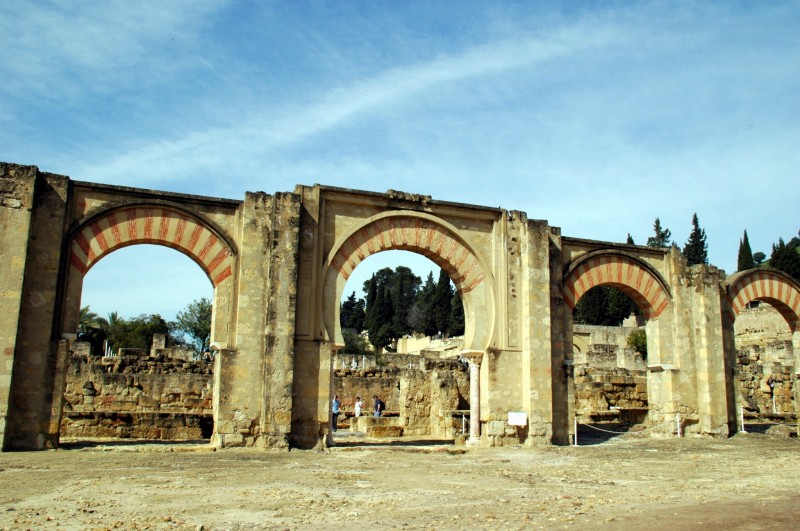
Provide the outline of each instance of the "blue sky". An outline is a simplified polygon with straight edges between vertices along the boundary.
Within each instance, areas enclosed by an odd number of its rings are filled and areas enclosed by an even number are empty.
[[[796,2],[184,2],[5,2],[0,5],[0,29],[4,41],[0,57],[0,160],[31,165],[80,180],[241,199],[246,191],[292,191],[295,184],[317,183],[383,192],[390,188],[432,196],[436,199],[523,210],[533,219],[546,219],[568,236],[623,242],[629,231],[637,243],[645,243],[658,216],[681,247],[687,239],[695,211],[708,236],[710,262],[732,274],[742,231],[747,228],[753,250],[769,254],[771,243],[797,235],[800,192],[800,4]],[[144,287],[98,287],[117,278],[131,278],[124,268],[157,269],[185,292],[178,307],[211,284],[167,249],[141,259],[128,248],[104,277],[102,261],[88,274],[83,296],[102,314],[117,308],[125,315],[141,312],[121,307],[142,295]]]

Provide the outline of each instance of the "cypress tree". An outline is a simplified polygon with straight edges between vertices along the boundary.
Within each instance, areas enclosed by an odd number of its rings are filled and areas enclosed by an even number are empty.
[[[412,332],[412,328],[409,322],[409,313],[413,306],[420,283],[421,279],[415,275],[412,270],[404,266],[398,266],[390,278],[390,287],[394,313],[392,327],[397,338]]]
[[[687,260],[687,265],[708,264],[706,236],[704,229],[700,229],[697,214],[695,213],[692,219],[692,225],[693,227],[688,240],[683,249],[683,254]]]
[[[365,328],[369,331],[373,330],[375,318],[375,303],[377,296],[377,281],[374,272],[370,280],[366,281],[367,287],[366,285],[367,296],[366,300],[365,323]]]
[[[446,272],[441,268],[436,288],[433,303],[433,312],[436,326],[438,331],[444,335],[448,335],[450,327],[451,306],[452,292],[449,278]]]
[[[666,248],[670,246],[671,230],[661,227],[660,219],[656,217],[654,224],[654,236],[647,239],[647,246],[651,247]]]
[[[392,341],[396,336],[392,328],[393,316],[393,309],[391,295],[387,286],[379,286],[376,290],[374,309],[371,326],[368,329],[369,338],[374,347],[379,348],[384,348],[390,345]]]
[[[746,229],[740,243],[738,252],[737,271],[744,271],[755,267],[755,263],[752,251]]]
[[[433,307],[433,302],[435,297],[436,287],[433,277],[433,273],[430,272],[424,284],[417,294],[415,305],[418,309],[419,321],[415,327],[415,331],[420,332],[428,336],[434,336],[437,332],[436,322]]]
[[[456,336],[463,335],[465,328],[465,320],[463,304],[460,294],[456,292],[452,295],[451,304],[450,327],[450,334]]]
[[[354,332],[359,333],[364,330],[365,324],[365,303],[363,299],[357,299],[354,290],[349,297],[341,304],[340,317],[340,323],[342,328],[352,329]]]
[[[590,289],[580,298],[573,311],[573,319],[575,323],[594,325],[603,325],[605,320],[605,314],[607,313],[608,303],[607,289],[602,286],[597,286]]]

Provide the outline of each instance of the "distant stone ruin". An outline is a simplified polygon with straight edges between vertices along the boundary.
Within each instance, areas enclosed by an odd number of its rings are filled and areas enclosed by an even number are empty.
[[[212,362],[187,360],[185,351],[178,349],[176,358],[174,350],[164,348],[162,341],[157,337],[150,352],[134,349],[121,349],[119,354],[111,356],[98,356],[91,353],[87,343],[76,342],[68,360],[64,398],[65,402],[61,425],[61,436],[80,439],[107,438],[159,439],[168,440],[194,440],[211,438],[213,430],[213,410],[212,406],[213,366]]]
[[[736,323],[737,372],[745,418],[769,420],[774,419],[794,419],[798,409],[795,400],[793,371],[794,367],[794,354],[792,344],[792,333],[782,316],[771,305],[761,304],[743,310],[738,317]]]

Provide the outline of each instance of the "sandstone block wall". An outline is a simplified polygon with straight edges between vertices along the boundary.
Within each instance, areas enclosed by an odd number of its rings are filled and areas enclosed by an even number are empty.
[[[162,356],[126,355],[111,357],[97,357],[73,353],[67,362],[64,412],[61,425],[61,435],[67,437],[111,437],[186,440],[210,437],[213,426],[212,407],[212,364],[202,361],[186,361]]]
[[[586,366],[576,366],[574,374],[576,391],[576,415],[578,422],[587,423],[612,420],[626,422],[643,422],[648,407],[647,378],[646,370],[633,370],[622,368],[613,368]]]
[[[792,334],[784,318],[771,306],[766,303],[750,308],[745,308],[737,317],[735,324],[735,332],[737,363],[737,371],[742,403],[746,414],[762,416],[796,414],[793,371],[795,355],[792,344]]]
[[[355,396],[361,396],[364,406],[364,416],[373,415],[373,395],[377,395],[385,402],[387,414],[399,417],[392,425],[401,427],[404,436],[433,436],[450,437],[453,433],[451,411],[468,409],[469,387],[468,372],[465,365],[454,359],[446,360],[426,359],[416,356],[418,368],[413,369],[393,367],[382,369],[353,370],[347,369],[334,371],[334,393],[339,395],[344,415],[339,415],[340,424],[345,425],[354,410]]]

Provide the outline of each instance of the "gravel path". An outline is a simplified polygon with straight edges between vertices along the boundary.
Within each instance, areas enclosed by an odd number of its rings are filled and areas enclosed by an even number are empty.
[[[754,434],[743,434],[724,440],[698,438],[670,439],[618,438],[598,445],[574,447],[502,448],[358,446],[334,448],[324,453],[299,451],[281,452],[235,449],[215,451],[204,445],[112,443],[74,446],[56,451],[0,454],[0,528],[15,529],[364,529],[524,529],[595,528],[602,525],[610,529],[797,529],[800,518],[800,440]]]

